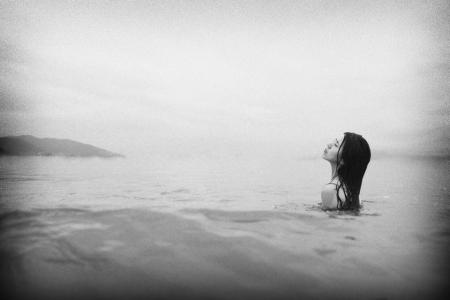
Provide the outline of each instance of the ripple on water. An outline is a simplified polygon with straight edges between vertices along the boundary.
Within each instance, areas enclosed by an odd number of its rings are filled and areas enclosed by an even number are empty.
[[[315,248],[314,251],[318,254],[323,257],[337,252],[337,250],[336,249],[320,248]]]
[[[190,193],[190,190],[189,189],[181,188],[180,189],[176,189],[171,191],[164,191],[159,194],[161,195],[167,195],[183,193]]]
[[[181,212],[193,215],[200,215],[211,221],[227,222],[238,223],[254,223],[278,220],[310,220],[318,217],[310,214],[298,213],[283,211],[262,210],[248,211],[221,210],[211,209],[194,209],[190,208],[181,210]]]

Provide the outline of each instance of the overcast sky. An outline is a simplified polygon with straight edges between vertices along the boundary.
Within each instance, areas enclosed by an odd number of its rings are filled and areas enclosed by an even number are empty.
[[[320,155],[326,142],[348,130],[364,135],[374,150],[400,150],[408,152],[448,152],[450,76],[450,9],[448,1],[279,1],[0,1],[0,135],[32,134],[41,137],[69,138],[130,155],[142,153],[249,153],[271,151],[290,156]]]

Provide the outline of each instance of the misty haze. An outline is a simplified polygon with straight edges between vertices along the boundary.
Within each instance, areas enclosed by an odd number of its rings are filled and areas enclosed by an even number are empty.
[[[402,299],[445,298],[450,267],[446,255],[449,245],[449,131],[450,9],[448,1],[376,1],[261,1],[0,1],[0,225],[1,281],[11,299],[59,298],[134,299],[335,299]],[[344,132],[360,133],[370,144],[372,155],[361,189],[361,209],[355,212],[321,210],[321,189],[330,179],[330,166],[321,156],[330,141],[343,136]]]

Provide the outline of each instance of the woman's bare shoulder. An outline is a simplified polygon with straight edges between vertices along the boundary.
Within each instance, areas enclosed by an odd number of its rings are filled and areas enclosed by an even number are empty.
[[[336,192],[336,185],[331,183],[328,183],[323,187],[321,195],[322,201],[322,209],[336,209],[337,207]]]
[[[336,191],[336,183],[332,182],[328,183],[323,186],[323,190],[332,190]]]

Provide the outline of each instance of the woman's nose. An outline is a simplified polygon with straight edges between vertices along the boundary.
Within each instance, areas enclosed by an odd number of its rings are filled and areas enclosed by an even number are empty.
[[[332,146],[331,143],[326,146],[328,147],[326,148],[331,149]]]

